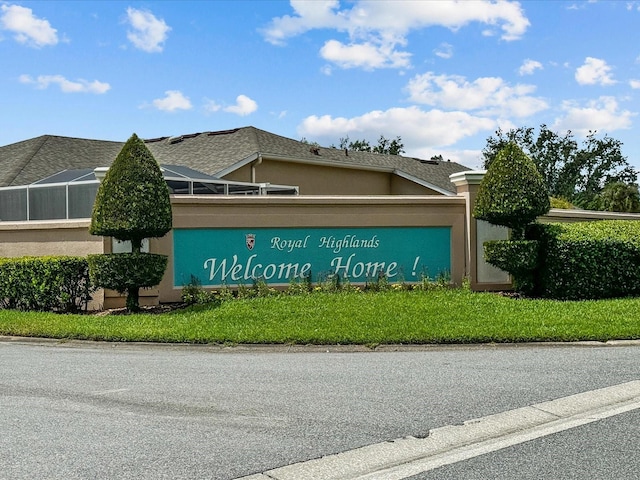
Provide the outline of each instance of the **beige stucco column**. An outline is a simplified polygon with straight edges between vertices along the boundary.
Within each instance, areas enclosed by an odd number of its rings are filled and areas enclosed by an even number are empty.
[[[466,243],[465,254],[466,275],[470,278],[472,290],[502,290],[511,288],[511,280],[507,273],[490,265],[484,260],[483,249],[483,243],[489,240],[499,240],[508,238],[508,230],[503,227],[498,227],[481,220],[476,220],[472,214],[478,190],[486,171],[482,170],[457,172],[450,176],[450,180],[456,187],[458,196],[463,196],[466,200],[466,207],[465,238]]]

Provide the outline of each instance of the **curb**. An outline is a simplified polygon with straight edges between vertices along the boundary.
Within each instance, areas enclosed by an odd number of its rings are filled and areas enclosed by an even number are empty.
[[[206,351],[213,353],[365,353],[416,352],[448,350],[536,348],[559,348],[563,347],[588,348],[640,346],[640,340],[612,340],[604,342],[592,341],[564,342],[487,343],[435,344],[385,344],[373,346],[359,345],[308,345],[286,344],[202,344],[180,343],[132,342],[119,342],[31,337],[7,336],[0,335],[0,343],[28,344],[32,345],[65,347],[69,348],[138,349],[142,348],[157,349],[192,349]]]

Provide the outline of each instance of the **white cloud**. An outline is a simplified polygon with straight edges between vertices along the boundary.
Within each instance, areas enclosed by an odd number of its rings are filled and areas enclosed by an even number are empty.
[[[272,117],[278,120],[281,120],[288,116],[288,112],[285,110],[281,110],[283,111],[270,111],[269,114]]]
[[[163,43],[167,40],[167,35],[171,28],[167,25],[163,19],[158,19],[150,12],[129,7],[127,10],[127,21],[130,25],[132,29],[127,33],[127,37],[133,44],[138,49],[148,52],[161,52],[163,49]]]
[[[152,101],[153,106],[159,110],[164,111],[173,112],[179,110],[188,110],[192,109],[191,101],[179,91],[175,90],[170,90],[165,92],[165,97],[160,99],[156,99]]]
[[[29,8],[16,5],[1,5],[0,25],[2,29],[10,31],[14,33],[14,38],[20,43],[39,48],[43,46],[58,44],[57,30],[53,28],[47,20],[37,18],[33,15],[33,11]]]
[[[351,9],[339,10],[340,2],[336,0],[315,1],[291,0],[291,5],[295,12],[294,16],[287,15],[272,19],[270,26],[262,31],[268,42],[281,45],[286,39],[314,29],[328,28],[348,32],[356,36],[365,32],[375,32],[379,34],[397,34],[404,35],[411,30],[434,26],[442,26],[455,31],[473,21],[499,27],[503,30],[502,39],[513,40],[521,37],[530,24],[518,2],[480,0],[472,2],[444,1],[432,2],[418,2],[410,0],[398,0],[391,2],[385,2],[366,0],[357,1]]]
[[[33,84],[39,89],[46,89],[52,84],[57,84],[63,93],[83,93],[104,94],[112,87],[107,83],[95,80],[91,82],[83,79],[79,79],[75,81],[71,81],[60,75],[41,75],[34,79],[29,75],[24,74],[19,77],[19,82],[26,84]]]
[[[441,155],[444,159],[461,164],[475,170],[482,170],[484,159],[481,150],[460,150],[436,149],[438,150],[430,149],[419,149],[410,156],[424,159],[428,159],[435,155]]]
[[[628,2],[627,3],[627,10],[631,11],[635,9],[638,11],[640,11],[640,3],[636,1],[630,1]]]
[[[449,59],[453,57],[453,46],[447,43],[443,43],[438,46],[438,48],[434,50],[435,55],[441,58],[445,59]]]
[[[535,71],[539,69],[543,69],[543,65],[539,62],[531,59],[526,59],[519,69],[518,72],[520,76],[527,75],[532,75]]]
[[[367,42],[359,44],[355,44],[345,45],[336,40],[328,40],[320,51],[322,58],[334,63],[342,68],[362,68],[366,70],[370,70],[378,68],[403,68],[410,66],[410,54],[406,52],[399,52],[395,50],[389,45],[377,45]]]
[[[405,108],[394,108],[384,111],[372,111],[360,116],[350,118],[338,117],[333,117],[329,115],[319,116],[309,116],[298,126],[297,133],[302,137],[314,138],[330,143],[341,137],[349,136],[353,138],[368,138],[374,141],[382,134],[390,138],[400,135],[408,153],[411,149],[451,145],[465,138],[483,131],[492,131],[497,125],[495,121],[491,119],[471,115],[465,112],[447,112],[436,110],[425,111],[417,107],[413,106]]]
[[[389,2],[362,0],[356,2],[349,8],[340,10],[340,2],[336,0],[314,1],[290,0],[295,14],[273,18],[268,27],[262,30],[265,39],[272,44],[283,45],[287,39],[315,29],[330,29],[348,34],[349,43],[332,39],[326,42],[321,51],[322,57],[344,68],[360,67],[365,68],[404,68],[409,65],[410,53],[397,48],[407,46],[407,36],[410,31],[441,25],[454,31],[474,22],[485,24],[492,28],[499,28],[502,32],[501,38],[508,41],[518,39],[523,35],[530,24],[518,2],[480,0],[472,2],[442,1],[423,2],[403,0]],[[447,57],[449,48],[441,48],[435,53]],[[363,55],[362,60],[357,57]]]
[[[476,170],[480,170],[483,169],[484,158],[481,150],[456,150],[448,152],[446,151],[442,153],[443,157],[451,160]]]
[[[240,95],[236,97],[236,104],[234,105],[224,107],[213,100],[206,99],[205,102],[204,108],[206,112],[211,113],[216,112],[221,110],[226,112],[244,116],[248,115],[254,112],[258,109],[258,103],[245,95]],[[278,118],[282,118],[287,112],[282,112]]]
[[[286,15],[272,19],[271,24],[268,28],[262,30],[262,32],[268,42],[277,45],[283,45],[286,39],[316,28],[335,28],[342,29],[347,27],[348,23],[342,14],[333,11],[339,6],[339,0],[319,0],[311,2],[291,0],[290,3],[296,14],[295,16]]]
[[[476,110],[483,115],[527,117],[548,108],[547,102],[540,98],[531,95],[535,90],[536,86],[519,84],[512,86],[499,77],[482,77],[470,82],[465,77],[454,75],[437,75],[431,72],[427,72],[410,80],[407,86],[410,100],[417,103],[451,109],[470,111]]]
[[[611,75],[611,68],[604,60],[591,57],[586,57],[584,65],[576,69],[575,76],[576,81],[581,85],[600,85],[604,86],[616,84]]]
[[[636,89],[640,89],[640,80],[637,80],[633,79],[629,81],[631,88]]]
[[[610,132],[615,130],[631,128],[632,122],[632,117],[636,116],[637,114],[627,110],[620,110],[616,99],[612,97],[604,96],[596,100],[591,100],[584,107],[575,102],[567,101],[563,103],[562,108],[565,115],[555,120],[554,127],[561,130],[569,130],[585,136],[589,131],[600,130]]]
[[[241,116],[245,116],[250,114],[256,111],[258,107],[257,103],[246,95],[239,95],[236,99],[236,105],[225,107],[224,110],[226,112],[233,113]]]
[[[206,112],[211,113],[219,111],[222,107],[218,103],[213,100],[206,99],[205,102],[204,108]]]

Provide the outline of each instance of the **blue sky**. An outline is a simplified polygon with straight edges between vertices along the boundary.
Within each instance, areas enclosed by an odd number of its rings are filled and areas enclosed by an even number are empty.
[[[473,168],[481,165],[481,151],[495,130],[545,124],[559,134],[571,130],[579,141],[590,129],[620,140],[630,163],[640,169],[640,41],[640,1],[462,1],[311,1],[0,1],[0,146],[46,134],[124,141],[134,132],[145,139],[252,125],[290,138],[316,141],[324,146],[338,143],[341,136],[375,142],[381,134],[389,138],[402,137],[407,155],[425,158],[439,154]]]

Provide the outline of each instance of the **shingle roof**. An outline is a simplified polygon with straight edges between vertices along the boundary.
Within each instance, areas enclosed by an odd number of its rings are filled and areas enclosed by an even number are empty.
[[[469,169],[454,162],[434,162],[394,155],[384,155],[367,152],[347,151],[334,148],[317,147],[252,127],[244,127],[231,130],[216,132],[205,132],[175,137],[166,137],[145,140],[147,145],[159,164],[182,165],[215,176],[233,171],[260,154],[265,158],[312,163],[345,167],[394,171],[411,179],[447,192],[456,192],[449,179],[450,174]],[[78,169],[110,166],[125,142],[117,142],[45,135],[0,148],[0,186],[27,185],[66,169]]]
[[[63,170],[68,169],[94,168],[108,162],[105,166],[110,165],[124,144],[120,142],[99,141],[46,135],[6,146],[0,148],[0,186],[26,185]]]

